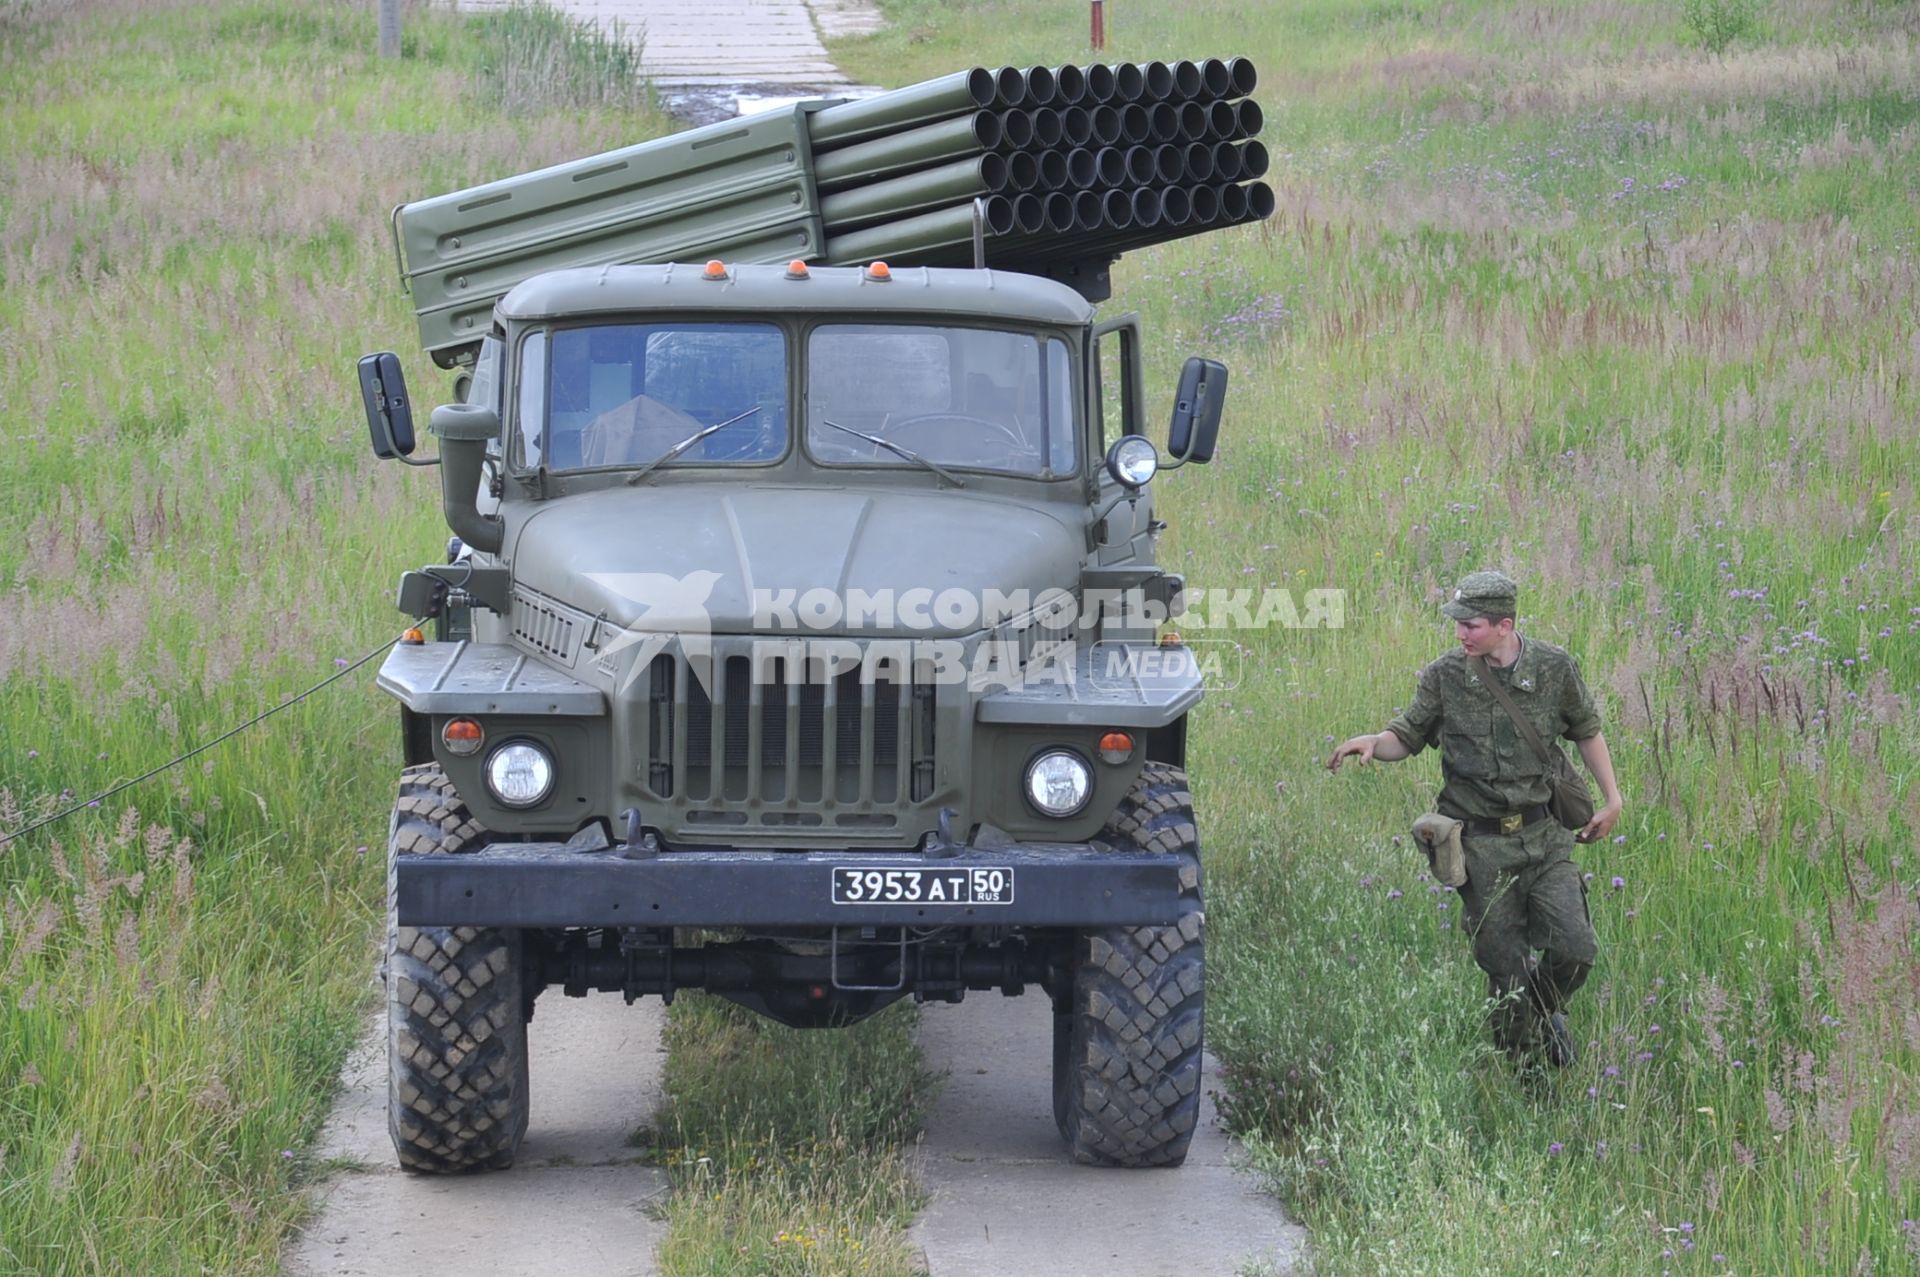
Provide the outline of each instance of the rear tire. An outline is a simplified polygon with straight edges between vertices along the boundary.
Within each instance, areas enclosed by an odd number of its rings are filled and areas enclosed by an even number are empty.
[[[1076,937],[1069,1007],[1055,1018],[1053,1091],[1056,1121],[1077,1163],[1117,1167],[1180,1166],[1199,1118],[1204,1020],[1204,931],[1198,863],[1197,827],[1184,771],[1166,764],[1148,762],[1099,838],[1116,849],[1195,857],[1185,880],[1179,919],[1170,925],[1089,929]]]
[[[436,763],[405,768],[392,820],[389,851],[386,977],[389,1057],[389,1128],[402,1169],[441,1174],[510,1166],[527,1127],[529,1111],[527,1045],[520,932],[513,929],[399,926],[395,910],[396,867],[403,856],[462,854],[479,849],[487,836]]]

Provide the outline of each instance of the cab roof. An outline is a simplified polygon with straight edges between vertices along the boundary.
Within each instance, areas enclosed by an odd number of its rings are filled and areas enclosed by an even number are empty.
[[[782,265],[727,265],[725,278],[708,278],[706,265],[658,264],[575,268],[539,274],[515,286],[497,304],[501,320],[534,321],[614,312],[707,310],[732,314],[799,312],[843,315],[905,313],[1054,325],[1090,323],[1094,309],[1076,290],[1055,281],[1010,271],[914,267],[891,269],[889,280],[874,279],[864,267],[808,266],[804,277],[796,278]]]

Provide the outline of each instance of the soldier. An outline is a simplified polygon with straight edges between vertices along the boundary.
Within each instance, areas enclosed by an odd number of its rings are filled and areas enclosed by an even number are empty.
[[[1336,773],[1344,759],[1398,761],[1434,744],[1441,750],[1443,783],[1436,805],[1442,814],[1462,821],[1466,881],[1459,887],[1475,959],[1489,977],[1496,1041],[1516,1057],[1544,1044],[1549,1061],[1564,1068],[1577,1052],[1563,1013],[1568,1000],[1587,978],[1598,952],[1583,880],[1571,854],[1576,835],[1548,813],[1548,767],[1476,674],[1469,658],[1480,656],[1544,740],[1572,739],[1601,789],[1603,804],[1576,837],[1590,843],[1610,834],[1623,807],[1596,707],[1573,659],[1563,648],[1515,632],[1517,584],[1502,572],[1478,571],[1464,577],[1443,611],[1455,621],[1459,647],[1421,669],[1413,703],[1380,733],[1351,738],[1335,749],[1326,766]]]

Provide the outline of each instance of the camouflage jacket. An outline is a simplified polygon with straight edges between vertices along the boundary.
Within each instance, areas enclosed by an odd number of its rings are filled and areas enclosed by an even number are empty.
[[[1548,768],[1472,670],[1463,651],[1456,647],[1421,670],[1413,703],[1387,725],[1413,754],[1432,744],[1441,749],[1443,784],[1437,803],[1439,811],[1459,819],[1495,817],[1549,801]],[[1525,638],[1519,658],[1510,667],[1491,670],[1546,741],[1587,739],[1601,732],[1601,721],[1592,696],[1569,652],[1538,639]]]

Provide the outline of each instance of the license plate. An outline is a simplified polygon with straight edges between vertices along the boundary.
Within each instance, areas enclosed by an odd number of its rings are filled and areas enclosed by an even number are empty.
[[[836,904],[869,904],[1006,905],[1014,901],[1014,872],[1010,867],[938,868],[870,868],[841,866],[832,869],[832,902]]]

